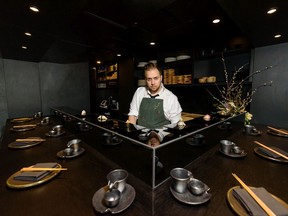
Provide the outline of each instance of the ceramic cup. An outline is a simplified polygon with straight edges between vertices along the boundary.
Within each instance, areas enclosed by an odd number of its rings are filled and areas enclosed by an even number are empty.
[[[81,140],[79,139],[74,139],[70,140],[67,144],[67,147],[73,149],[74,153],[78,152],[80,150],[81,146],[80,147]]]
[[[193,194],[197,196],[198,196],[202,195],[205,191],[205,184],[201,181],[197,179],[195,179],[193,178],[188,184],[188,188],[191,192]]]
[[[57,125],[55,126],[51,129],[57,133],[57,134],[61,134],[61,133],[63,130],[63,125]]]
[[[170,175],[172,178],[172,187],[174,190],[175,191],[179,193],[185,193],[187,190],[189,181],[193,178],[193,176],[191,172],[183,168],[175,168],[170,171]]]
[[[247,134],[251,134],[256,131],[256,128],[252,125],[245,125],[244,128],[245,133]]]
[[[222,153],[223,152],[227,154],[231,153],[233,146],[235,146],[235,143],[231,141],[227,140],[222,140],[220,141]]]
[[[43,114],[41,113],[43,112],[38,112],[34,114],[34,118],[41,118]]]
[[[73,149],[68,147],[69,148],[65,148],[63,151],[63,152],[65,156],[69,156],[73,154]]]
[[[108,182],[108,186],[110,190],[112,189],[116,189],[123,193],[126,187],[126,180],[128,176],[128,172],[126,170],[122,169],[116,169],[107,174],[107,178]]]
[[[105,192],[103,199],[104,204],[108,207],[114,207],[118,205],[120,200],[121,194],[119,190],[116,189],[112,189]]]
[[[50,117],[45,117],[41,120],[41,124],[44,125],[48,125],[50,122]]]
[[[232,151],[236,154],[241,154],[245,151],[240,147],[235,145],[235,146],[232,147]]]
[[[199,145],[202,144],[204,141],[204,136],[201,134],[195,134],[193,138],[194,145],[195,144]]]

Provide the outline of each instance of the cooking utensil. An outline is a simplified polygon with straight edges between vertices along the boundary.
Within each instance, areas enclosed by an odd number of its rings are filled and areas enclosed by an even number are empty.
[[[241,185],[249,194],[259,205],[269,216],[275,216],[277,215],[273,213],[273,212],[260,198],[246,185],[236,174],[232,173],[233,176]]]
[[[266,127],[279,133],[281,133],[287,135],[288,135],[288,132],[287,132],[283,130],[278,129],[268,126]]]
[[[263,144],[257,141],[255,141],[253,142],[268,150],[286,159],[287,161],[288,159],[288,157],[285,155],[267,146],[266,146]]]

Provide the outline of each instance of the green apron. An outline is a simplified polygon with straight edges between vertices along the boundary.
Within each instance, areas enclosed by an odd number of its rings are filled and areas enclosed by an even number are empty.
[[[137,125],[138,124],[147,128],[152,129],[160,128],[165,125],[170,124],[170,121],[165,118],[163,106],[163,99],[145,98],[143,98],[140,105],[139,112],[138,121]]]

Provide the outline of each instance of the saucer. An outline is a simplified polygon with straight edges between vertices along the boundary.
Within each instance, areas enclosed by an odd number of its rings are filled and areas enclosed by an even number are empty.
[[[78,152],[74,153],[71,155],[66,155],[64,152],[64,150],[62,150],[57,153],[57,157],[62,158],[73,158],[78,156],[84,153],[85,151],[85,149],[84,148],[80,148],[80,150]]]
[[[241,158],[246,156],[247,155],[247,151],[246,153],[245,151],[239,154],[233,153],[235,152],[227,153],[223,152],[220,147],[219,151],[223,154],[230,157],[237,158]]]
[[[49,137],[58,137],[64,134],[66,132],[64,131],[60,132],[62,133],[57,134],[53,134],[52,131],[50,131],[44,134]]]
[[[9,149],[10,148],[17,149],[23,149],[32,147],[37,145],[41,143],[43,141],[31,142],[32,141],[26,142],[19,142],[15,141],[8,144]]]
[[[277,136],[284,137],[288,138],[288,135],[281,133],[278,132],[270,129],[267,129],[267,133]]]
[[[202,204],[210,200],[212,195],[208,192],[208,187],[205,183],[205,186],[207,189],[203,194],[198,196],[197,195],[193,195],[188,189],[185,193],[179,193],[175,191],[172,187],[172,183],[170,186],[170,191],[175,198],[179,201],[187,204],[196,205]]]
[[[136,193],[134,188],[131,185],[127,184],[126,183],[126,187],[124,191],[121,195],[120,201],[118,205],[110,208],[105,206],[102,201],[104,197],[105,192],[108,191],[108,187],[107,185],[99,189],[93,196],[92,200],[92,204],[95,210],[100,213],[104,213],[109,212],[112,214],[116,214],[121,212],[125,210],[131,205],[135,198]]]
[[[254,152],[258,155],[266,159],[278,162],[288,163],[288,159],[287,161],[286,159],[281,157],[277,158],[272,157],[267,154],[264,153],[266,152],[261,151],[262,147],[256,147],[255,149],[254,147]]]
[[[245,133],[245,131],[243,128],[243,133],[247,135],[254,136],[258,136],[262,134],[262,132],[257,130],[250,133],[249,134]]]

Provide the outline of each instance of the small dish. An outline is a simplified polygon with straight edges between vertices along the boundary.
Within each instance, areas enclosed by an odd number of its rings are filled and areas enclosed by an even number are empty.
[[[75,152],[70,153],[72,154],[67,154],[67,152],[65,152],[65,149],[62,150],[57,153],[57,157],[60,158],[64,159],[68,159],[77,157],[81,155],[85,152],[85,149],[81,147],[80,150],[75,153]]]
[[[203,194],[199,195],[194,195],[188,190],[184,193],[179,193],[175,191],[172,187],[172,183],[170,186],[170,191],[175,198],[179,201],[183,203],[189,204],[192,205],[197,205],[202,204],[210,200],[212,195],[209,192],[209,188],[205,183],[205,191]]]
[[[229,157],[236,158],[241,158],[246,157],[247,153],[248,152],[243,151],[239,154],[235,153],[232,151],[230,153],[226,153],[221,150],[221,148],[218,150],[223,154]]]
[[[135,190],[131,185],[127,184],[126,183],[126,187],[124,191],[121,195],[120,201],[119,202],[117,206],[108,208],[103,202],[103,199],[105,194],[109,189],[107,185],[99,189],[93,196],[92,200],[92,204],[95,210],[100,213],[104,213],[108,212],[112,214],[116,214],[121,212],[127,209],[133,202],[135,198],[136,194]]]
[[[66,132],[64,131],[63,131],[59,133],[57,133],[57,131],[52,130],[48,132],[45,134],[45,135],[49,137],[58,137],[64,134]]]

